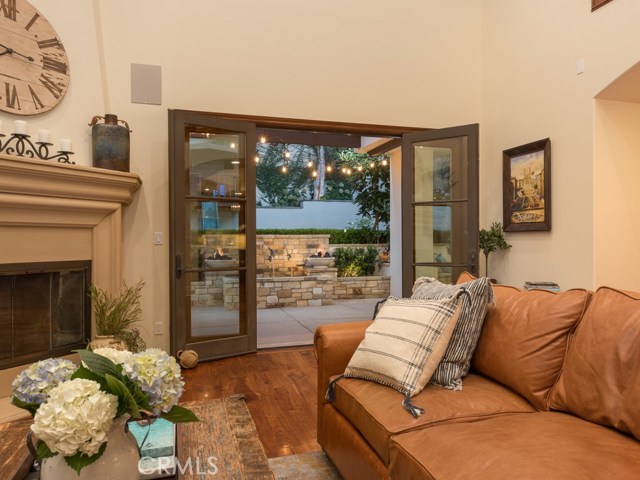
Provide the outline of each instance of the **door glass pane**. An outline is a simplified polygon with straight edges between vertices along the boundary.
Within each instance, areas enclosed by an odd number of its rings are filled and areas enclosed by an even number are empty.
[[[216,133],[195,131],[189,133],[187,174],[186,178],[188,182],[186,189],[191,196],[220,197],[227,198],[244,197],[246,192],[244,168],[245,162],[245,135],[236,133]]]
[[[423,277],[428,277],[435,278],[443,283],[449,284],[454,282],[457,277],[457,274],[454,279],[453,273],[454,267],[428,266],[415,266],[415,278]]]
[[[414,207],[414,263],[464,263],[468,247],[467,206],[466,202],[447,205],[419,206]]]
[[[187,208],[186,214],[189,224],[189,235],[188,244],[190,248],[187,268],[224,268],[244,266],[246,254],[244,215],[244,201],[233,202],[192,200],[186,202]]]
[[[469,270],[464,266],[450,266],[446,267],[440,266],[428,266],[420,265],[415,267],[415,277],[416,279],[423,276],[435,278],[441,282],[448,284],[455,283],[462,272]]]
[[[467,136],[447,139],[427,141],[415,143],[413,147],[414,155],[414,186],[413,197],[415,202],[425,202],[467,199],[467,173],[466,162]]]
[[[187,304],[187,318],[190,314],[190,326],[189,331],[192,340],[197,337],[225,337],[246,334],[246,326],[244,320],[244,309],[240,308],[241,304],[240,299],[244,294],[244,284],[238,271],[209,271],[207,272],[195,272],[187,274],[187,296],[190,300]]]

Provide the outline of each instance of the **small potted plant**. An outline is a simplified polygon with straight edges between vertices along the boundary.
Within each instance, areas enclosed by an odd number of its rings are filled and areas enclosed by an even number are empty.
[[[488,278],[488,260],[490,253],[491,253],[497,250],[505,250],[511,248],[511,245],[507,243],[504,237],[501,222],[493,222],[489,230],[481,229],[479,233],[479,247],[483,252],[485,256],[485,274]]]
[[[138,329],[132,326],[141,320],[142,312],[140,301],[141,292],[145,284],[142,279],[130,287],[124,283],[120,291],[116,294],[111,294],[94,285],[89,286],[89,294],[92,300],[96,327],[96,335],[91,344],[91,348],[106,347],[125,349],[135,353],[145,350],[146,345]]]

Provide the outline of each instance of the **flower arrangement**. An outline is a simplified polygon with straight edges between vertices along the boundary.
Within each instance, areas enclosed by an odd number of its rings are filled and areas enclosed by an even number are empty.
[[[35,420],[31,428],[38,438],[36,449],[38,460],[61,454],[68,466],[79,473],[81,469],[97,460],[104,452],[108,441],[107,434],[115,418],[127,414],[134,420],[159,416],[175,423],[199,421],[193,412],[177,404],[184,387],[179,366],[173,357],[159,349],[151,348],[136,354],[111,348],[101,348],[93,351],[77,350],[83,365],[77,366],[72,362],[62,359],[49,359],[35,363],[20,373],[12,383],[13,394],[12,403],[29,411]]]

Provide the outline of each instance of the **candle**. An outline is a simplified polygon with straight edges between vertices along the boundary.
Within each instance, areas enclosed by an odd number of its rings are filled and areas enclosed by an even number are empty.
[[[41,143],[49,143],[50,136],[50,132],[47,130],[38,130],[38,142]]]
[[[61,139],[60,142],[60,151],[65,152],[71,152],[72,150],[72,143],[70,139]]]
[[[14,123],[14,133],[17,134],[22,134],[26,135],[27,131],[27,121],[17,120]]]

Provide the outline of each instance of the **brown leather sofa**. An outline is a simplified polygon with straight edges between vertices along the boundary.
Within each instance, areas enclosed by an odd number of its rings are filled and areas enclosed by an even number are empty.
[[[497,305],[488,309],[479,343],[473,357],[471,374],[464,378],[461,392],[430,385],[411,400],[426,412],[416,419],[399,404],[400,393],[390,388],[361,379],[343,378],[336,382],[333,403],[324,400],[329,379],[343,372],[370,322],[347,323],[321,326],[316,330],[315,345],[318,362],[318,441],[345,480],[393,479],[398,480],[425,479],[640,479],[640,294],[602,287],[595,293],[579,289],[562,292],[528,291],[500,285],[493,287]]]

